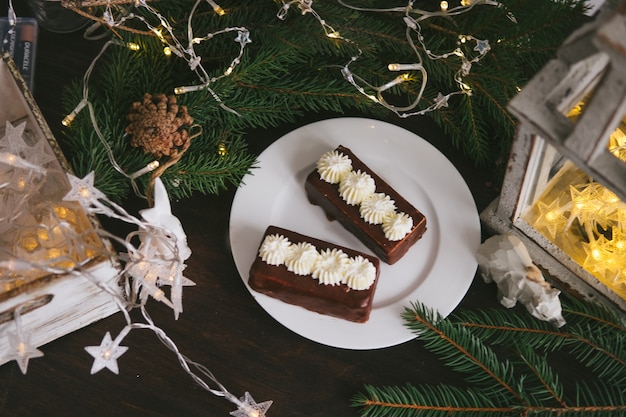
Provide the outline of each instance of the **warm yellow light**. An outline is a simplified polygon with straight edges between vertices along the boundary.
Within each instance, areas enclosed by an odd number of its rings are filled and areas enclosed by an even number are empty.
[[[140,45],[136,43],[132,42],[128,42],[126,45],[128,48],[129,49],[133,51],[137,51],[140,50]]]
[[[463,6],[470,6],[472,4],[472,0],[461,0],[461,3],[459,3]]]
[[[79,191],[79,195],[84,198],[88,198],[90,196],[90,192],[88,188],[84,187],[81,187]]]
[[[60,257],[63,253],[62,251],[56,248],[52,248],[48,250],[47,254],[47,258],[50,259],[55,259]]]
[[[69,114],[61,121],[62,125],[67,127],[68,126],[72,123],[76,116],[77,115],[73,112]]]
[[[32,235],[28,235],[24,237],[23,237],[20,244],[22,248],[28,252],[32,252],[39,248],[40,246],[38,239],[34,236]]]
[[[65,207],[61,206],[55,206],[54,209],[55,213],[62,219],[66,219],[68,216],[70,212],[70,210]]]
[[[331,38],[336,39],[340,38],[340,34],[338,32],[334,31],[327,34],[327,37]]]
[[[546,211],[545,217],[546,221],[551,222],[558,220],[560,218],[560,214],[558,211],[552,210],[547,212]]]
[[[46,241],[50,240],[50,237],[46,228],[40,227],[37,231],[37,235],[39,240]]]
[[[228,150],[225,143],[221,142],[220,142],[218,146],[218,154],[222,157],[226,156],[226,155],[228,152]]]
[[[601,250],[597,248],[593,248],[591,251],[592,258],[597,261],[603,258]]]
[[[447,11],[448,9],[448,2],[444,0],[440,2],[440,7],[443,12]]]
[[[165,56],[171,56],[172,52],[171,48],[168,46],[167,46],[163,48],[163,52]]]

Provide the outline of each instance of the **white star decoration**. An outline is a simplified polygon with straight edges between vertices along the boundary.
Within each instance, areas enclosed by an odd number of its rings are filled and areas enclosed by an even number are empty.
[[[475,51],[477,51],[482,55],[486,54],[491,48],[490,49],[489,41],[487,40],[477,40],[477,44],[474,48]]]
[[[88,208],[100,198],[104,199],[105,195],[94,186],[94,171],[92,171],[82,179],[80,179],[68,173],[67,176],[71,186],[71,190],[63,197],[63,201],[78,201],[83,207]]]
[[[0,142],[0,148],[12,154],[17,155],[21,155],[19,154],[29,147],[26,144],[23,139],[23,133],[26,126],[26,122],[23,122],[17,126],[13,126],[9,121],[6,121],[5,130],[5,135]]]
[[[237,417],[266,417],[266,412],[273,403],[271,400],[260,403],[256,403],[252,396],[247,392],[245,392],[244,397],[240,399],[242,403],[237,410],[230,412],[230,415]]]
[[[40,357],[44,355],[40,350],[31,345],[30,338],[30,334],[25,335],[20,332],[8,333],[9,344],[13,350],[4,358],[8,360],[16,360],[22,373],[26,375],[29,359]]]
[[[109,332],[107,332],[99,346],[88,346],[83,348],[95,359],[91,369],[91,375],[101,370],[106,367],[113,373],[118,374],[119,370],[117,362],[117,359],[128,350],[128,347],[122,346],[116,346],[112,340]]]
[[[56,160],[56,157],[46,152],[45,144],[41,139],[33,146],[28,149],[27,159],[34,164],[38,166],[43,166],[49,162]]]
[[[448,95],[444,95],[440,92],[439,91],[436,100],[435,98],[436,107],[439,108],[443,107],[447,107],[449,106],[448,101],[449,97]]]

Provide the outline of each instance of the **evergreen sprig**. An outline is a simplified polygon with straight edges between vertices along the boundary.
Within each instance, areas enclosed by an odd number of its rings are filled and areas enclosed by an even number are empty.
[[[563,302],[563,313],[568,325],[558,329],[546,322],[535,319],[524,310],[512,309],[474,310],[461,310],[444,319],[420,303],[414,303],[404,311],[403,318],[406,324],[419,338],[427,349],[437,355],[444,363],[464,377],[465,386],[439,385],[365,386],[365,392],[356,395],[352,401],[353,406],[359,407],[361,417],[399,417],[540,416],[613,417],[626,416],[626,393],[624,389],[626,374],[625,326],[620,316],[599,306],[578,301],[568,300]],[[568,358],[567,366],[584,370],[585,377],[574,381],[563,381],[552,357],[564,355]]]
[[[317,20],[310,14],[301,15],[295,5],[283,21],[275,16],[282,3],[260,0],[241,2],[223,0],[219,3],[228,13],[219,17],[204,1],[199,5],[192,23],[194,34],[200,36],[225,27],[243,26],[250,30],[251,43],[246,47],[241,62],[232,74],[213,83],[211,87],[224,103],[239,114],[224,111],[207,90],[178,96],[179,103],[188,106],[190,114],[202,130],[202,135],[177,164],[161,175],[172,198],[186,197],[194,192],[217,193],[230,184],[236,185],[255,163],[245,145],[254,139],[247,132],[298,121],[308,114],[321,111],[343,112],[356,109],[371,117],[392,119],[398,117],[359,92],[342,77],[341,69],[361,48],[362,54],[349,68],[372,85],[382,85],[391,79],[387,64],[416,62],[416,57],[406,40],[406,26],[399,12],[379,13],[366,10],[402,6],[402,2],[358,1],[359,10],[350,9],[335,1],[314,2],[313,7],[322,18],[350,42],[328,39]],[[492,49],[483,60],[473,66],[466,79],[473,92],[471,96],[457,96],[449,101],[449,107],[429,114],[444,130],[453,144],[464,151],[475,164],[495,168],[504,164],[513,137],[515,122],[506,109],[507,103],[525,83],[552,57],[567,35],[585,21],[583,0],[502,0],[502,7],[478,6],[466,13],[449,18],[435,17],[421,21],[421,30],[427,47],[436,53],[448,52],[459,46],[473,56],[472,45],[458,44],[461,34],[489,40]],[[125,117],[132,103],[141,100],[144,93],[171,93],[174,87],[199,83],[197,77],[182,59],[163,56],[163,45],[154,37],[116,28],[114,37],[142,45],[138,53],[122,47],[110,47],[100,59],[87,86],[97,122],[119,165],[129,174],[142,168],[152,159],[129,145],[130,139],[124,135]],[[61,140],[76,174],[82,176],[96,170],[96,186],[114,200],[121,200],[129,193],[129,180],[114,170],[104,146],[93,135],[94,126],[84,110]],[[432,104],[439,92],[448,93],[459,89],[453,78],[461,63],[457,57],[442,60],[423,59],[429,75],[426,92],[416,111]],[[193,46],[212,76],[220,76],[239,50],[232,33]],[[194,0],[161,0],[153,5],[172,25],[178,38],[186,40],[188,15]],[[390,89],[390,102],[399,105],[410,103],[418,94],[421,85],[419,80]],[[68,114],[82,98],[83,83],[77,81],[67,88],[64,101]],[[158,25],[153,16],[138,8],[133,12]],[[439,2],[416,2],[415,7],[438,7]],[[227,159],[217,152],[225,143],[227,147]],[[103,14],[97,8],[89,10],[96,16]],[[134,29],[147,29],[137,22]],[[148,178],[139,178],[145,187]]]

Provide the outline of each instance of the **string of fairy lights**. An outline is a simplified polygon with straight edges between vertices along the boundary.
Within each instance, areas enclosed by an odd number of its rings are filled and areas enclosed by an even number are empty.
[[[45,166],[56,158],[36,144],[31,146],[24,141],[26,121],[14,124],[7,120],[3,137],[0,137],[0,172],[3,182],[0,186],[0,196],[3,202],[2,219],[6,225],[8,219],[19,224],[23,218],[41,217],[40,224],[32,225],[33,233],[16,233],[12,251],[0,247],[0,276],[3,286],[11,285],[11,280],[24,281],[27,276],[67,276],[88,280],[109,296],[124,318],[126,324],[114,338],[107,331],[99,345],[84,347],[93,358],[92,374],[106,368],[115,374],[119,373],[117,360],[129,349],[121,343],[132,330],[151,330],[163,344],[176,355],[183,370],[202,388],[235,404],[238,408],[230,415],[241,417],[263,417],[272,401],[257,403],[247,391],[241,399],[230,393],[206,367],[190,359],[180,352],[175,343],[151,318],[147,310],[148,300],[153,299],[170,307],[176,320],[183,309],[182,301],[183,287],[196,285],[184,276],[185,262],[191,255],[181,223],[171,212],[169,197],[160,179],[155,182],[153,207],[140,211],[141,219],[130,214],[124,208],[110,200],[94,186],[94,172],[81,179],[67,173],[70,190],[58,201],[46,201],[31,205],[30,200],[45,184],[45,176],[52,175]],[[124,265],[112,279],[103,281],[89,271],[89,261],[99,256],[109,258],[113,255],[106,248],[86,239],[94,232],[76,219],[81,209],[88,215],[100,215],[134,225],[138,228],[123,239],[100,228],[94,231],[101,237],[117,243],[125,251],[118,255]],[[22,326],[22,314],[31,307],[27,301],[16,306],[12,312],[13,331],[4,326],[10,350],[0,358],[3,362],[15,360],[23,373],[27,372],[29,360],[43,356],[43,352],[31,343],[32,334]],[[130,310],[139,309],[144,322],[131,319]],[[48,214],[41,216],[41,205]],[[40,138],[38,144],[42,144],[46,139]]]
[[[337,1],[346,8],[363,12],[378,13],[397,13],[401,16],[406,36],[407,45],[415,61],[411,63],[389,63],[387,69],[391,72],[403,72],[383,85],[373,85],[350,69],[361,57],[363,52],[357,43],[343,36],[330,25],[312,7],[313,0],[294,0],[287,2],[282,0],[282,6],[277,14],[278,19],[285,20],[292,6],[297,6],[302,15],[309,14],[318,20],[326,36],[331,39],[342,41],[355,47],[357,51],[341,69],[341,73],[346,81],[355,87],[358,92],[395,113],[398,116],[404,118],[423,115],[447,106],[450,98],[456,95],[472,95],[471,86],[463,80],[470,73],[472,65],[483,59],[491,49],[488,40],[476,38],[470,35],[460,35],[458,39],[458,47],[451,51],[437,54],[431,50],[422,32],[420,24],[430,18],[443,16],[449,17],[468,12],[476,6],[483,5],[498,7],[504,7],[501,3],[491,0],[461,0],[460,6],[450,7],[448,1],[440,1],[438,11],[428,11],[414,7],[414,0],[409,0],[406,6],[391,8],[365,8],[351,5],[342,0]],[[453,78],[459,89],[445,94],[440,91],[431,104],[422,109],[418,109],[418,105],[424,101],[424,92],[429,79],[422,54],[431,60],[443,60],[455,56],[461,63]],[[418,93],[408,106],[399,106],[389,103],[384,96],[385,92],[403,83],[420,83]],[[467,54],[464,46],[474,43],[473,56]],[[509,13],[508,17],[515,22],[514,16]]]
[[[13,267],[23,269],[37,267],[51,273],[60,273],[86,277],[112,297],[124,317],[126,325],[114,338],[108,331],[99,345],[84,348],[95,359],[90,372],[94,373],[106,368],[117,374],[119,370],[117,360],[129,348],[120,344],[132,330],[145,329],[153,331],[161,342],[178,357],[181,367],[197,384],[214,395],[224,397],[238,407],[230,414],[236,417],[263,417],[272,402],[256,403],[247,391],[241,399],[230,393],[206,367],[189,359],[179,351],[172,339],[151,320],[146,308],[149,298],[169,305],[177,319],[182,309],[182,287],[194,285],[192,281],[184,277],[185,261],[191,254],[180,222],[171,214],[167,192],[158,178],[155,184],[154,207],[141,211],[142,219],[132,216],[94,187],[93,172],[81,179],[68,174],[71,190],[62,200],[78,202],[87,213],[103,215],[138,226],[138,231],[122,239],[103,230],[97,230],[104,237],[116,242],[126,250],[119,257],[124,266],[120,273],[124,283],[122,290],[93,279],[75,261],[70,269],[13,259]],[[471,87],[465,80],[473,65],[483,59],[490,50],[489,41],[469,35],[459,35],[457,49],[438,54],[430,49],[421,29],[422,22],[432,17],[453,16],[468,12],[477,6],[504,7],[494,0],[461,0],[460,6],[450,7],[447,1],[441,1],[436,12],[415,8],[414,0],[409,0],[404,7],[381,9],[364,8],[339,0],[344,7],[368,13],[398,13],[398,21],[405,29],[408,52],[407,63],[389,63],[387,68],[393,76],[383,85],[374,85],[357,74],[355,68],[364,53],[356,42],[341,35],[314,9],[312,0],[282,0],[276,15],[279,20],[288,20],[290,10],[297,8],[302,16],[310,16],[318,21],[326,37],[335,42],[344,42],[355,48],[356,52],[345,64],[339,65],[340,75],[360,93],[403,118],[427,113],[448,106],[448,100],[455,95],[472,95]],[[104,0],[98,2],[104,9],[99,19],[103,25],[113,29],[120,28],[131,20],[142,24],[148,32],[162,41],[164,52],[184,60],[197,79],[195,84],[176,87],[173,94],[182,94],[207,90],[222,109],[236,114],[211,87],[217,80],[231,75],[241,63],[246,46],[252,42],[250,31],[244,26],[227,27],[205,34],[194,34],[193,18],[199,8],[206,2],[218,16],[227,12],[212,0],[196,0],[189,12],[185,34],[179,35],[166,17],[145,0],[123,1]],[[121,46],[136,50],[140,45],[114,39],[105,43],[84,74],[81,100],[62,122],[68,126],[82,110],[87,109],[95,134],[104,145],[113,168],[129,180],[136,194],[141,195],[135,180],[159,167],[158,159],[136,172],[126,173],[117,162],[114,154],[98,125],[94,107],[89,99],[90,76],[98,61],[110,46]],[[439,92],[433,102],[418,110],[429,78],[423,59],[442,60],[452,58],[460,63],[454,77],[458,90],[450,92]],[[219,76],[210,76],[195,46],[222,36],[233,35],[239,50]],[[15,332],[9,335],[13,352],[8,357],[17,361],[22,372],[26,373],[29,358],[43,356],[42,352],[30,344],[29,336],[21,327],[21,310],[18,306],[14,313]],[[407,82],[420,83],[418,93],[413,102],[406,106],[396,106],[386,100],[385,93],[394,87]],[[138,308],[145,322],[134,322],[128,312],[130,308]],[[11,0],[9,2],[10,24],[15,25],[16,19]],[[25,156],[23,148],[14,161],[24,164]],[[13,129],[4,139],[14,139],[17,135]],[[170,287],[170,297],[162,289]],[[33,176],[41,173],[32,168]]]

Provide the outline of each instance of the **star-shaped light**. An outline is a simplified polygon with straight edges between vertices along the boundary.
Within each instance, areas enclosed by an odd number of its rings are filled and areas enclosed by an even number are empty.
[[[239,43],[242,47],[246,45],[247,44],[252,42],[250,39],[250,33],[247,31],[238,31],[237,37],[234,40]]]
[[[548,205],[542,201],[538,201],[537,206],[539,214],[534,223],[534,227],[538,229],[545,228],[553,239],[554,239],[558,231],[562,231],[567,223],[567,218],[563,213],[563,211],[558,199],[556,199]]]
[[[307,13],[312,13],[312,0],[301,0],[298,6],[301,11],[302,15],[304,15]]]
[[[26,122],[23,122],[17,126],[13,126],[9,121],[6,121],[5,130],[5,135],[0,141],[0,149],[6,150],[6,151],[15,155],[20,155],[28,147],[23,139],[23,134],[26,126]]]
[[[83,207],[88,208],[100,198],[106,198],[104,194],[96,188],[94,186],[94,171],[92,171],[82,179],[76,177],[68,173],[67,176],[71,186],[71,190],[63,197],[63,201],[78,201]]]
[[[271,400],[260,403],[256,403],[255,401],[249,393],[250,392],[245,392],[244,396],[239,400],[242,402],[237,410],[230,412],[230,415],[237,417],[266,417],[266,412],[273,403]]]
[[[56,160],[55,156],[48,153],[46,150],[43,140],[39,140],[36,144],[28,149],[28,154],[27,159],[34,164],[42,167],[49,162]]]
[[[32,358],[42,357],[44,354],[30,343],[30,334],[24,334],[19,331],[17,333],[8,333],[8,339],[11,350],[5,358],[7,360],[16,360],[22,373],[26,375],[29,360]]]
[[[490,49],[489,41],[487,40],[477,40],[476,47],[475,45],[474,50],[479,52],[482,55],[486,54],[491,48]]]
[[[444,95],[440,92],[438,92],[438,94],[435,100],[436,108],[447,107],[449,106],[448,101],[449,97],[448,95]]]
[[[91,375],[107,367],[113,373],[118,374],[119,370],[117,362],[117,359],[128,350],[128,347],[116,345],[112,339],[110,333],[107,332],[99,346],[88,346],[83,348],[95,359],[91,369]]]
[[[609,241],[602,235],[589,243],[583,242],[581,244],[586,254],[586,258],[583,262],[583,267],[593,274],[598,274],[603,277],[607,270],[611,268],[611,265],[606,262],[612,257],[609,251]]]

